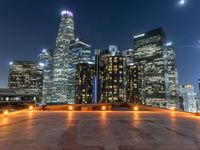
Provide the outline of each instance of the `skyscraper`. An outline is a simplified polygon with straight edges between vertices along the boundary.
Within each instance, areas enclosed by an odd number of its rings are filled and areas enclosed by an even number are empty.
[[[42,68],[41,67],[37,62],[33,61],[15,61],[9,64],[11,65],[10,69],[8,82],[8,86],[9,88],[14,90],[18,93],[23,93],[35,95],[39,99],[41,99],[42,91],[43,72]]]
[[[75,101],[75,84],[76,72],[76,68],[77,64],[83,63],[87,63],[91,61],[91,47],[86,41],[82,39],[76,38],[76,39],[71,41],[70,44],[70,48],[67,57],[68,70],[67,73],[67,99],[70,103],[74,103]]]
[[[166,42],[166,38],[165,34],[161,28],[160,28],[134,36],[134,61],[143,65],[144,67],[143,79],[144,87],[142,90],[143,92],[143,96],[147,105],[150,105],[162,107],[170,107],[169,86],[169,80],[167,64],[167,55]]]
[[[94,73],[94,63],[80,63],[76,65],[76,74],[75,90],[76,88],[75,97],[75,103],[78,104],[92,103],[92,84]]]
[[[53,63],[53,50],[51,49],[48,50],[44,49],[41,54],[38,55],[38,56],[40,63],[43,67],[43,79],[42,96],[42,100],[48,102],[52,102],[52,79]]]
[[[199,91],[200,94],[200,78],[198,81]]]
[[[125,58],[122,53],[116,55],[112,55],[112,52],[111,55],[106,55],[102,61],[102,102],[110,103],[125,102],[126,102],[126,65]]]
[[[52,90],[52,100],[58,102],[68,102],[67,96],[67,92],[68,66],[69,66],[68,61],[68,56],[70,41],[72,41],[74,38],[74,25],[73,16],[72,12],[68,11],[62,11],[61,16],[62,16],[61,19],[60,27],[58,33],[58,35],[56,41],[56,45],[55,52],[53,58],[53,71]]]
[[[102,86],[102,71],[101,56],[101,50],[97,49],[95,51],[95,66],[94,71],[95,69],[93,80],[92,96],[92,101],[93,103],[97,103],[101,102]]]
[[[179,106],[178,101],[178,76],[176,64],[175,59],[175,48],[172,44],[171,42],[167,43],[166,42],[167,52],[167,67],[169,82],[169,94],[170,104],[175,106],[175,105]]]
[[[138,103],[143,104],[144,102],[143,96],[142,94],[143,90],[142,90],[144,87],[143,82],[142,78],[143,80],[143,65],[136,63],[130,63],[128,64],[127,65],[127,102],[136,103]]]

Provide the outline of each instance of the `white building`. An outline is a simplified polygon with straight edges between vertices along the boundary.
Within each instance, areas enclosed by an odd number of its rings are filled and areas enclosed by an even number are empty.
[[[179,91],[180,89],[179,93],[180,91],[180,96],[182,99],[183,106],[183,110],[186,112],[197,112],[197,99],[194,97],[196,97],[196,93],[194,91],[194,87],[191,85],[181,85]]]

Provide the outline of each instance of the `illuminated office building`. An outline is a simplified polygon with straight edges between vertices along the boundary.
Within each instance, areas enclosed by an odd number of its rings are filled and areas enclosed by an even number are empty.
[[[143,77],[142,81],[144,85],[143,90],[142,88],[143,93],[142,97],[144,97],[145,101],[146,104],[149,105],[161,107],[169,107],[172,105],[174,105],[174,101],[170,101],[169,82],[168,63],[168,55],[173,56],[167,52],[166,42],[166,38],[165,34],[161,28],[159,28],[145,33],[134,36],[134,60],[135,62],[143,64],[144,68]],[[174,71],[173,69],[170,71]]]
[[[179,108],[178,99],[178,75],[176,66],[175,57],[175,50],[173,45],[171,44],[173,43],[168,43],[166,44],[167,50],[167,67],[169,82],[168,84],[169,88],[169,94],[170,104],[175,106],[176,104]]]
[[[142,81],[143,77],[143,66],[142,64],[134,63],[129,63],[127,66],[127,102],[143,104],[144,103],[144,99],[142,94],[144,86]]]
[[[38,55],[38,56],[40,63],[40,64],[43,68],[43,79],[42,96],[42,100],[48,102],[52,102],[52,79],[53,63],[53,50],[51,49],[48,50],[44,49],[41,54]]]
[[[9,75],[8,86],[9,88],[15,90],[18,94],[22,93],[21,94],[25,93],[26,94],[36,95],[37,99],[41,99],[42,91],[43,73],[43,71],[41,67],[37,62],[33,61],[15,61],[11,63],[10,64],[10,70]]]
[[[94,63],[80,63],[76,65],[76,69],[75,86],[75,103],[77,104],[81,104],[92,103],[92,93],[93,83],[92,85],[94,74]]]
[[[103,68],[102,69],[102,101],[100,102],[113,103],[122,102],[126,102],[126,70],[125,72],[126,65],[125,58],[121,53],[117,55],[112,55],[112,52],[110,56],[108,55],[103,57],[102,64]]]
[[[193,112],[193,113],[198,111],[197,104],[198,99],[195,98],[196,94],[194,92],[194,87],[191,85],[181,85],[179,89],[180,97],[182,100],[183,110],[187,112]]]
[[[62,16],[61,19],[60,27],[58,33],[58,35],[56,41],[56,45],[55,52],[53,58],[53,70],[52,89],[52,101],[55,102],[60,102],[71,103],[71,101],[68,101],[67,96],[67,85],[69,61],[68,60],[68,54],[70,47],[70,43],[74,38],[74,26],[73,15],[71,12],[67,11],[62,11],[61,16]]]
[[[74,40],[70,42],[70,47],[67,58],[68,67],[67,84],[67,100],[72,103],[74,103],[75,97],[75,86],[76,68],[77,64],[86,63],[91,61],[91,47],[85,40],[77,38],[77,39]]]

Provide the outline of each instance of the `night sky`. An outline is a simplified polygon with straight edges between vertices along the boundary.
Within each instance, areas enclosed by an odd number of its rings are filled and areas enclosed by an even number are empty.
[[[78,37],[82,37],[91,42],[93,49],[100,48],[105,49],[110,44],[117,44],[120,50],[128,49],[133,47],[133,35],[140,33],[159,27],[163,27],[167,35],[169,41],[171,41],[177,46],[176,51],[176,59],[179,75],[179,84],[183,84],[190,83],[194,85],[197,91],[198,85],[197,81],[200,76],[200,48],[194,47],[200,45],[200,18],[200,0],[187,0],[184,6],[178,5],[179,0],[1,0],[0,3],[0,72],[0,87],[6,87],[9,68],[9,62],[13,60],[36,60],[38,55],[43,48],[55,48],[55,42],[60,20],[60,14],[61,10],[66,9],[70,10],[74,13],[75,27],[75,35]],[[194,46],[192,47],[178,47],[180,46]]]

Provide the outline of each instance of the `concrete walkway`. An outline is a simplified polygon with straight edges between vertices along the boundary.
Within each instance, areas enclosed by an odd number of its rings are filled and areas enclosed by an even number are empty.
[[[94,112],[68,112],[64,111],[58,112],[35,112],[27,111],[22,113],[0,118],[0,150],[76,150],[200,150],[200,118],[193,115],[177,112],[144,112],[122,111]]]

